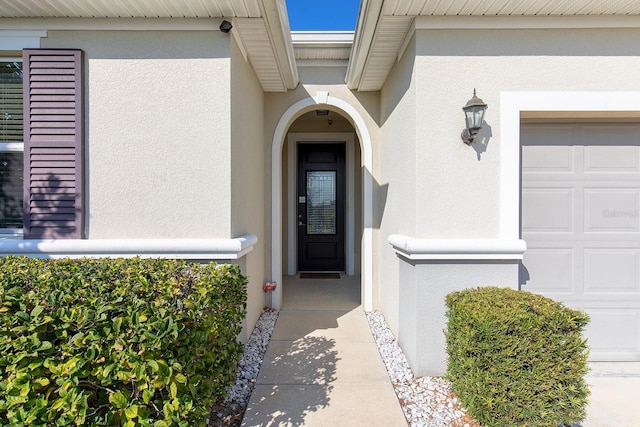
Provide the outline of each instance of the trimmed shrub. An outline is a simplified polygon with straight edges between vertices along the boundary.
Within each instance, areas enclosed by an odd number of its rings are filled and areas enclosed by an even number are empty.
[[[225,393],[225,387],[234,381],[242,346],[236,339],[245,313],[246,279],[235,265],[201,265],[172,260],[125,259],[42,260],[17,257],[0,258],[0,424],[11,426],[94,425],[191,426],[204,424],[211,404]]]
[[[507,288],[485,287],[451,293],[446,298],[448,326],[445,332],[448,357],[447,377],[452,383],[453,390],[472,416],[485,427],[500,426],[555,427],[562,424],[569,425],[584,418],[589,391],[584,379],[587,370],[588,347],[581,334],[589,319],[585,313],[567,308],[559,303],[539,295]]]

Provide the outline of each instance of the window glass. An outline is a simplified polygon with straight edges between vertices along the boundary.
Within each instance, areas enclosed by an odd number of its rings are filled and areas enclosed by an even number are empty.
[[[307,181],[306,186],[307,216],[307,234],[312,235],[336,234],[336,171],[307,171],[306,177]]]
[[[0,229],[3,234],[17,232],[23,227],[23,102],[22,69],[22,62],[18,60],[0,59]]]
[[[22,63],[18,61],[0,61],[0,142],[23,142],[23,98],[22,75]]]

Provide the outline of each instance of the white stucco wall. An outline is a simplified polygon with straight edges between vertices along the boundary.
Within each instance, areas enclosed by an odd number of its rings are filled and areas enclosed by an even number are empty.
[[[231,216],[231,232],[233,236],[251,234],[258,236],[258,242],[245,259],[245,272],[249,277],[246,325],[247,338],[251,332],[265,304],[265,292],[261,289],[266,277],[265,254],[265,204],[263,187],[265,168],[264,157],[268,145],[264,133],[264,94],[252,68],[245,60],[234,40],[231,51]]]
[[[500,229],[499,201],[500,179],[500,145],[511,141],[502,141],[500,134],[500,94],[509,91],[607,91],[640,89],[640,56],[636,47],[640,42],[640,29],[598,29],[486,30],[417,30],[416,35],[416,72],[417,96],[421,100],[417,109],[417,125],[418,145],[416,163],[423,166],[416,170],[416,236],[424,238],[498,238]],[[486,124],[479,136],[480,142],[468,147],[459,139],[465,120],[461,108],[472,95],[474,87],[479,95],[489,106],[485,118]]]
[[[469,288],[469,278],[473,278],[476,286],[493,286],[517,288],[517,283],[512,280],[518,274],[518,262],[514,260],[502,262],[470,261],[459,260],[446,262],[432,261],[413,261],[403,260],[400,265],[400,276],[402,280],[400,327],[397,338],[416,376],[433,375],[439,376],[444,374],[447,366],[446,341],[444,333],[447,326],[445,299],[447,294]]]
[[[511,151],[518,152],[518,139],[502,140],[501,95],[509,92],[530,93],[543,92],[590,93],[640,90],[640,56],[636,47],[640,42],[640,29],[571,29],[518,30],[496,29],[432,30],[418,29],[400,62],[396,63],[382,90],[383,139],[380,159],[381,181],[389,183],[389,193],[381,230],[384,237],[395,228],[399,233],[420,239],[462,239],[462,246],[471,239],[491,239],[508,238],[517,243],[517,231],[506,236],[501,231],[503,222],[517,223],[517,218],[501,218],[502,202],[519,210],[519,197],[500,199],[501,180],[517,181],[517,175],[501,176],[502,144],[516,145]],[[464,268],[452,257],[422,264],[389,256],[384,250],[381,261],[388,302],[382,303],[388,321],[408,354],[415,370],[422,373],[442,373],[444,369],[444,338],[441,332],[444,323],[444,296],[453,290],[490,284],[518,288],[517,264],[507,260],[491,260],[475,263],[474,269]],[[485,119],[485,125],[473,146],[466,146],[459,136],[465,125],[462,107],[472,95],[474,87],[489,107]],[[419,329],[431,325],[428,336]],[[544,111],[544,117],[554,117],[554,112]],[[594,105],[585,106],[584,110],[594,110]],[[506,115],[517,122],[521,118]],[[518,162],[517,158],[512,157],[506,160]]]
[[[387,242],[388,235],[396,233],[415,236],[416,224],[416,171],[420,167],[416,162],[417,147],[422,139],[416,133],[417,120],[416,113],[417,105],[415,67],[415,40],[411,40],[400,62],[394,66],[381,93],[381,115],[383,143],[380,148],[380,169],[379,184],[386,187],[386,201],[381,222],[380,261],[377,265],[377,270],[383,284],[380,288],[380,306],[391,329],[398,337],[399,314],[400,307],[399,296],[399,262],[395,253]]]
[[[230,37],[218,31],[49,31],[47,38],[42,40],[42,48],[78,48],[85,51],[86,77],[86,121],[88,238],[231,238],[230,197],[231,190],[230,67]]]
[[[500,235],[501,143],[517,143],[517,141],[500,141],[500,94],[509,91],[548,91],[639,90],[640,54],[633,48],[640,43],[640,29],[509,30],[426,30],[418,29],[390,73],[381,91],[381,121],[382,140],[379,153],[380,168],[376,180],[387,187],[387,197],[380,229],[382,243],[378,271],[381,281],[379,303],[392,330],[398,335],[404,308],[402,301],[409,291],[400,270],[406,261],[399,259],[386,242],[389,235],[395,233],[423,239],[499,239]],[[472,95],[474,88],[489,107],[483,128],[475,144],[468,146],[461,141],[460,134],[464,127],[462,107]],[[429,282],[435,278],[425,276],[418,286],[433,287],[442,284]],[[482,285],[472,275],[467,278],[467,287]],[[517,275],[512,270],[512,285],[500,277],[505,286],[517,286]],[[418,316],[414,323],[429,321]],[[518,199],[505,202],[519,204]]]

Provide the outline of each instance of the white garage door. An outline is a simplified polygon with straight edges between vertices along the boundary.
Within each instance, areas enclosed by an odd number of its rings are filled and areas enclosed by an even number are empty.
[[[522,150],[522,236],[528,247],[523,263],[523,289],[544,294],[569,306],[585,310],[592,318],[587,330],[592,361],[640,361],[640,126],[626,124],[578,125],[523,125],[521,133]]]

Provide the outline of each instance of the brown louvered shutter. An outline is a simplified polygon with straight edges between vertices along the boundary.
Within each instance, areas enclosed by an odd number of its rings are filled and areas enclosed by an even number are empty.
[[[60,50],[35,49],[23,51],[24,108],[24,239],[48,239],[83,238],[83,199],[83,139],[83,95],[82,50]]]

